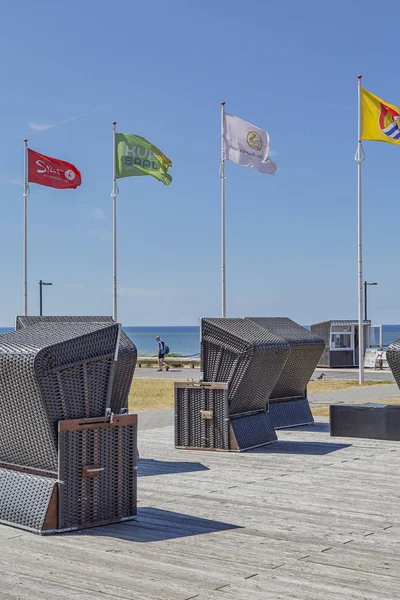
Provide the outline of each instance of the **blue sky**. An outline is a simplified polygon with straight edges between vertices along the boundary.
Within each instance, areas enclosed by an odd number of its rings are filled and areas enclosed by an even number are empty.
[[[330,318],[357,318],[357,200],[356,196],[357,74],[362,72],[364,87],[399,107],[400,81],[396,71],[398,44],[376,2],[368,0],[338,1],[329,5],[312,0],[198,2],[183,0],[114,3],[109,1],[60,3],[44,0],[23,0],[2,6],[0,45],[2,68],[0,167],[1,267],[0,325],[9,326],[22,311],[23,139],[27,133],[31,149],[75,163],[82,172],[83,185],[76,190],[55,190],[31,184],[29,203],[29,314],[38,314],[38,279],[54,282],[44,290],[46,314],[112,314],[112,167],[111,122],[118,121],[118,131],[145,136],[173,160],[173,183],[167,188],[151,177],[123,179],[119,182],[118,213],[119,275],[119,319],[127,325],[196,324],[199,317],[220,315],[220,100],[226,100],[226,110],[268,130],[278,171],[274,178],[230,163],[226,164],[227,232],[227,316],[260,315],[287,316],[306,324]],[[365,278],[380,283],[369,292],[369,316],[377,323],[400,323],[397,237],[400,210],[398,178],[400,147],[366,141],[364,171],[364,244]],[[398,2],[386,1],[384,15],[398,13]]]

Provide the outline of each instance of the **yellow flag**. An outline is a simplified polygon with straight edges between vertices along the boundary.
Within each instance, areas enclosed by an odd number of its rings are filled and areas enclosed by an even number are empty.
[[[400,111],[397,107],[386,102],[377,96],[361,87],[361,136],[362,140],[369,140],[383,142],[400,145]]]

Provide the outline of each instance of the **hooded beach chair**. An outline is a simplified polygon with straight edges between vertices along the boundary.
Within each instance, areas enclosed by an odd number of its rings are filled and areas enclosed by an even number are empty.
[[[247,319],[234,318],[226,319],[213,318],[201,320],[201,383],[175,383],[175,443],[176,447],[221,450],[233,450],[240,451],[265,445],[276,440],[276,434],[267,411],[267,400],[276,386],[290,352],[290,346],[288,342]]]
[[[307,386],[313,374],[325,346],[324,340],[315,334],[307,330],[290,319],[281,317],[275,318],[256,318],[250,317],[249,320],[271,333],[286,341],[290,347],[290,353],[276,384],[269,397],[269,413],[271,421],[275,429],[309,424],[314,422],[307,397]]]
[[[287,318],[250,318],[237,319],[201,319],[201,383],[175,383],[175,442],[177,447],[234,450],[243,450],[267,444],[277,439],[275,429],[313,423],[313,417],[308,403],[306,389],[324,347],[324,340]]]
[[[114,414],[112,409],[115,378],[120,347],[120,325],[115,323],[85,322],[40,322],[0,336],[0,522],[39,533],[54,533],[131,519],[136,515],[136,456],[137,414]],[[121,383],[117,393],[130,388],[122,378],[134,368],[136,353],[131,352],[130,364],[120,370]],[[127,397],[118,396],[118,402],[127,407]]]
[[[386,354],[386,358],[395,380],[400,389],[400,339],[397,339],[389,345]]]

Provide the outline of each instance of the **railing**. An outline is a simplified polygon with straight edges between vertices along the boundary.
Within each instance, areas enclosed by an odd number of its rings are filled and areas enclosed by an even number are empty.
[[[170,366],[179,366],[188,367],[193,369],[200,366],[200,359],[197,357],[173,357],[167,356],[165,359],[166,364]],[[137,367],[141,368],[139,367],[150,365],[158,365],[158,357],[150,357],[140,356],[137,360]]]

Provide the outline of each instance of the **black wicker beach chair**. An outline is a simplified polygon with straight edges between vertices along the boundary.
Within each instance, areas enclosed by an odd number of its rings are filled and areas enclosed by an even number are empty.
[[[386,358],[395,380],[400,389],[400,338],[390,344],[386,352]]]
[[[112,407],[120,334],[120,324],[89,322],[41,322],[0,337],[0,522],[40,533],[54,533],[130,519],[136,516],[136,449],[137,415],[113,414]]]
[[[175,443],[177,447],[207,449],[240,451],[268,444],[277,439],[266,408],[267,400],[276,386],[290,352],[290,345],[283,339],[247,319],[201,319],[201,380],[200,384],[190,383],[175,383]]]
[[[118,359],[115,370],[111,400],[111,411],[117,414],[123,409],[128,407],[128,400],[129,392],[135,369],[137,360],[137,350],[134,344],[121,328],[119,344]],[[109,316],[16,316],[16,330],[40,323],[99,323],[114,323],[113,318]]]
[[[324,340],[288,318],[257,318],[249,317],[251,321],[271,333],[286,341],[290,347],[290,353],[277,382],[269,397],[269,413],[271,421],[275,429],[307,424],[314,422],[307,397],[307,386],[316,367],[319,359],[325,347]]]

